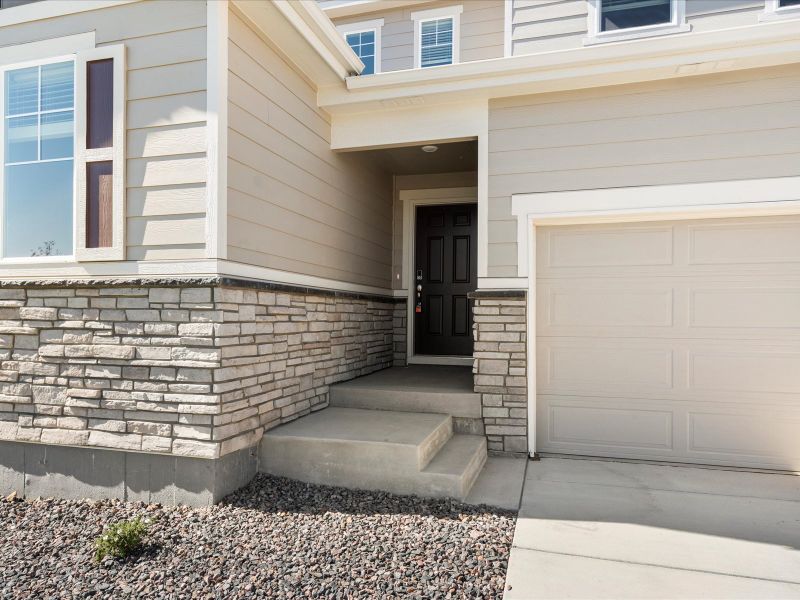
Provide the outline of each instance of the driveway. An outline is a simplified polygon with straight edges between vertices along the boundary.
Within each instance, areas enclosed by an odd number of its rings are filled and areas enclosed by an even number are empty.
[[[547,458],[528,464],[521,505],[506,581],[505,599],[572,598],[800,598],[800,476],[591,460]]]

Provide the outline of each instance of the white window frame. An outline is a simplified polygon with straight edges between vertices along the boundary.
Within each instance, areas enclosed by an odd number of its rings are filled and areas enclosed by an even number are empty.
[[[691,31],[691,26],[686,21],[686,0],[671,0],[671,17],[670,22],[651,25],[608,31],[601,31],[601,0],[588,0],[588,12],[587,25],[588,37],[583,40],[583,45],[591,45],[610,42],[630,40],[680,33]]]
[[[0,112],[2,119],[0,126],[0,264],[4,265],[13,264],[38,263],[71,262],[75,261],[75,246],[76,242],[75,225],[77,219],[76,182],[75,168],[76,160],[74,146],[73,153],[73,192],[72,197],[73,219],[73,244],[69,254],[54,256],[5,257],[5,241],[4,237],[6,224],[5,219],[5,123],[6,119],[5,108],[5,84],[6,72],[25,68],[36,67],[63,62],[73,62],[74,70],[77,71],[77,63],[76,54],[65,54],[44,58],[40,58],[9,64],[0,64]],[[77,140],[77,114],[78,110],[77,97],[73,95],[73,139]],[[77,85],[77,72],[74,77],[74,85]]]
[[[125,260],[125,129],[126,81],[125,45],[117,44],[80,52],[76,55],[76,134],[75,161],[76,201],[75,258],[79,261],[94,261]],[[110,148],[86,149],[86,80],[87,62],[113,58],[113,142]],[[86,163],[98,161],[112,161],[112,247],[86,248],[86,210],[87,196]]]
[[[444,19],[451,18],[453,23],[453,42],[452,55],[453,59],[451,64],[460,64],[460,16],[463,11],[463,6],[459,5],[449,6],[425,10],[415,11],[411,13],[411,17],[414,23],[414,69],[421,69],[421,35],[422,23]],[[444,67],[450,65],[438,65]]]
[[[776,21],[800,18],[800,5],[780,7],[780,0],[765,0],[765,8],[763,13],[759,17],[759,21]]]
[[[337,31],[346,39],[347,34],[370,32],[374,32],[375,38],[375,52],[374,59],[375,67],[374,74],[382,73],[381,64],[381,46],[382,48],[381,33],[384,22],[384,18],[379,19],[350,23],[337,26]]]

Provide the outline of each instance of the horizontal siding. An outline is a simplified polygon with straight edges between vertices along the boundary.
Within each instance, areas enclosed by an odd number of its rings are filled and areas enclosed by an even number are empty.
[[[95,30],[97,45],[125,43],[127,53],[127,138],[126,145],[127,179],[126,207],[127,223],[127,258],[131,260],[156,260],[197,258],[205,256],[206,168],[206,3],[175,0],[159,0],[133,3],[2,28],[0,32],[0,41],[4,46]]]
[[[446,1],[426,3],[422,6],[407,7],[384,11],[374,12],[356,17],[350,17],[334,20],[337,25],[381,18],[385,21],[381,32],[382,40],[382,61],[381,70],[385,72],[409,69],[413,68],[414,42],[411,12],[459,4],[464,8],[460,18],[461,28],[461,62],[468,62],[502,57],[504,50],[504,0],[470,0],[466,2],[455,3]]]
[[[510,0],[514,2],[512,16],[512,53],[518,55],[577,48],[581,48],[588,32],[588,0]],[[692,30],[697,32],[749,25],[758,23],[758,17],[764,10],[764,0],[688,0],[686,19]]]
[[[391,278],[391,178],[368,163],[363,156],[333,152],[330,148],[330,124],[327,117],[316,105],[316,91],[292,67],[235,14],[231,13],[229,37],[228,234],[228,256],[232,260],[253,265],[367,285],[389,287]]]
[[[520,193],[653,185],[800,175],[800,67],[795,66],[745,71],[718,75],[493,101],[490,106],[489,169],[489,267],[491,276],[516,276],[516,223],[511,214],[511,194]]]

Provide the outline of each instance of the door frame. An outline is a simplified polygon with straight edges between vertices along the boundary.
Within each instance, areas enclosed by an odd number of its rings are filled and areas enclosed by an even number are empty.
[[[518,276],[527,278],[526,296],[527,312],[526,370],[527,380],[527,417],[528,453],[531,458],[536,456],[537,397],[536,374],[536,227],[550,226],[746,217],[800,215],[800,177],[781,177],[781,178],[725,181],[719,182],[614,188],[576,191],[512,194],[512,213],[517,219],[518,259]],[[643,206],[643,197],[648,204]]]
[[[402,242],[402,251],[403,263],[401,289],[405,291],[407,303],[407,340],[406,355],[408,364],[454,365],[462,366],[472,366],[473,360],[472,356],[447,356],[415,355],[414,350],[414,322],[415,290],[414,277],[416,222],[417,207],[422,206],[465,204],[478,204],[478,187],[453,187],[447,188],[400,190],[397,197],[402,204],[403,215]],[[476,290],[478,285],[476,268]],[[480,248],[480,240],[475,241]]]

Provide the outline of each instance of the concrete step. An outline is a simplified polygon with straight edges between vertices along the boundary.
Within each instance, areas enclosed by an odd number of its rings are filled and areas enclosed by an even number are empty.
[[[392,368],[331,386],[330,391],[330,405],[339,407],[447,414],[459,419],[482,419],[480,395],[473,391],[471,370],[467,367],[412,366],[404,368]]]
[[[427,494],[433,496],[454,497],[462,500],[466,498],[487,461],[487,445],[486,438],[482,435],[455,434],[445,445],[422,472],[422,476],[428,483],[433,493]]]
[[[259,471],[313,483],[427,496],[464,498],[486,459],[486,444],[484,436],[452,435],[452,419],[449,415],[331,407],[269,431],[263,436],[259,451]]]

